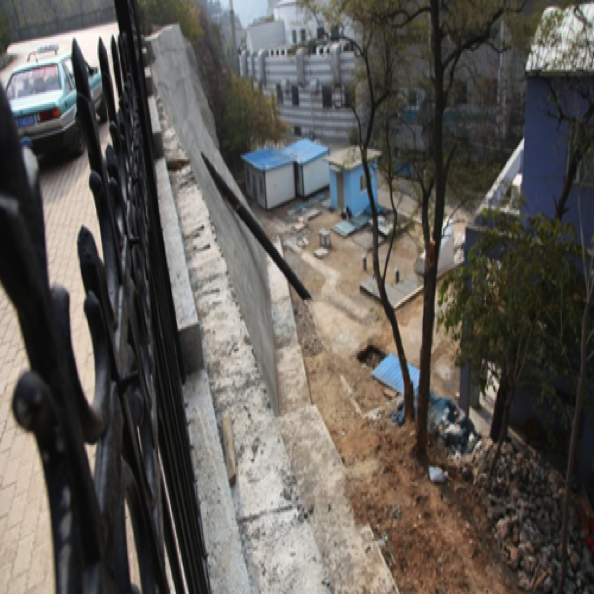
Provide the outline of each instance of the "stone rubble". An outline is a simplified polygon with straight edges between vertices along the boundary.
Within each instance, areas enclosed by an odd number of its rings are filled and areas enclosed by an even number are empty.
[[[560,574],[562,510],[565,485],[564,477],[544,461],[531,449],[521,453],[510,443],[503,444],[490,489],[488,483],[488,475],[496,446],[488,439],[486,444],[479,440],[474,447],[473,452],[455,461],[464,479],[485,490],[485,501],[486,513],[492,524],[495,538],[506,556],[510,568],[517,573],[519,590],[530,591],[549,593],[555,592]],[[585,535],[581,530],[575,506],[570,504],[568,566],[564,590],[566,594],[589,593],[594,594],[594,566],[592,553],[586,545]]]

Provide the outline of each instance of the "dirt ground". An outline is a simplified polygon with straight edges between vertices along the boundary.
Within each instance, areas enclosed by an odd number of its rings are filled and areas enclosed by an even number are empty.
[[[516,592],[515,577],[509,572],[493,539],[478,493],[450,469],[450,481],[443,485],[432,485],[428,480],[427,463],[448,468],[445,452],[437,443],[429,447],[428,460],[421,465],[411,453],[414,432],[412,428],[399,428],[382,412],[372,420],[364,415],[393,401],[395,394],[371,378],[372,367],[378,359],[361,362],[356,356],[370,344],[383,353],[395,352],[391,331],[379,303],[359,292],[359,284],[371,274],[371,257],[368,258],[368,272],[363,271],[362,256],[365,251],[365,230],[346,240],[331,232],[332,247],[326,259],[319,260],[312,254],[319,246],[319,229],[333,227],[340,215],[325,210],[298,233],[293,228],[294,221],[286,214],[293,204],[270,213],[257,212],[269,235],[281,235],[286,259],[314,298],[305,304],[292,292],[295,318],[313,402],[319,409],[346,468],[348,494],[358,522],[370,525],[378,539],[383,539],[383,553],[401,593],[476,592]],[[442,332],[435,331],[432,370],[432,387],[437,394],[455,397],[459,386],[459,373],[453,363],[455,348]],[[397,311],[406,352],[412,365],[419,365],[422,299],[420,295]],[[402,279],[412,275],[418,252],[414,226],[410,235],[403,235],[393,248],[390,270],[397,266]],[[383,264],[388,248],[384,244],[379,253]],[[310,242],[303,246],[302,238]]]

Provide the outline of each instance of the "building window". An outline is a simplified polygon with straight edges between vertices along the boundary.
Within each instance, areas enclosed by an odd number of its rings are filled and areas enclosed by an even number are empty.
[[[322,103],[324,108],[328,108],[332,107],[333,103],[332,102],[332,90],[331,86],[327,85],[323,85],[322,88]]]
[[[319,27],[318,26],[316,36],[317,34],[317,40],[323,40],[325,36],[325,32],[323,27]]]
[[[338,41],[340,36],[340,34],[339,27],[335,25],[331,27],[331,34],[330,34],[332,42],[333,41]]]
[[[301,42],[306,42],[306,31],[305,29],[301,29],[300,32],[300,38]]]
[[[354,107],[354,96],[353,89],[351,85],[346,85],[344,88],[344,107],[345,107],[349,108]]]
[[[292,106],[299,106],[299,90],[297,85],[292,85],[291,89],[292,99]]]
[[[297,42],[297,32],[296,30],[292,30],[292,40],[293,44],[296,44]]]
[[[364,174],[363,173],[360,177],[360,191],[363,192],[367,191],[367,183],[366,178]]]
[[[578,166],[574,182],[581,185],[594,186],[594,142],[593,140]],[[570,151],[568,151],[568,167],[571,155],[574,150],[578,130],[574,124],[570,128]],[[587,140],[594,137],[594,125],[590,125],[583,131],[583,142],[587,142]]]
[[[284,103],[284,95],[283,90],[280,84],[276,84],[276,93],[277,101],[278,105],[283,105]]]
[[[294,135],[297,137],[301,137],[302,135],[302,133],[301,126],[295,126],[294,129]]]
[[[418,95],[417,91],[415,89],[412,89],[408,90],[408,106],[413,108],[417,108]]]

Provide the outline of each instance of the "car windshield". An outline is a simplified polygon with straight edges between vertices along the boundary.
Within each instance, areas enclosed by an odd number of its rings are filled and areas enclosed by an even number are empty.
[[[22,71],[13,74],[9,81],[6,91],[8,100],[28,97],[42,94],[54,91],[61,90],[62,86],[57,65],[48,65],[46,66],[38,66]]]

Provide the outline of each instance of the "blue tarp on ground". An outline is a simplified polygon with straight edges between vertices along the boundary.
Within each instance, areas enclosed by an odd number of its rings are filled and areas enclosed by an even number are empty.
[[[392,354],[388,354],[372,372],[372,377],[400,394],[404,394],[404,386],[401,367],[398,358]],[[408,367],[415,394],[418,392],[419,376],[420,374],[419,369],[408,363]]]

